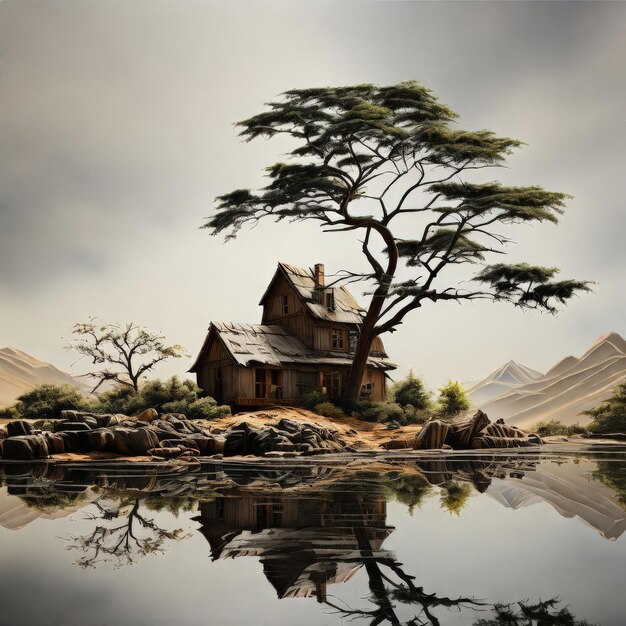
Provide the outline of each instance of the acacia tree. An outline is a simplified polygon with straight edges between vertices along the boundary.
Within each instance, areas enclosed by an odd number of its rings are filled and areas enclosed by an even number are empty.
[[[514,187],[495,182],[469,182],[464,175],[483,168],[498,167],[520,142],[486,130],[468,131],[452,127],[457,115],[422,85],[413,81],[385,87],[368,84],[344,87],[290,90],[260,114],[238,123],[245,140],[286,135],[295,142],[289,163],[276,163],[265,170],[271,182],[260,190],[239,189],[217,198],[217,207],[203,225],[214,234],[224,233],[232,239],[244,225],[254,225],[264,218],[318,222],[326,231],[355,231],[361,234],[361,248],[369,267],[365,272],[342,271],[336,280],[369,282],[371,298],[363,322],[344,393],[346,399],[357,399],[373,339],[382,334],[394,331],[409,313],[426,302],[480,300],[509,301],[519,307],[543,309],[553,313],[577,292],[590,290],[586,281],[556,280],[558,269],[521,263],[484,265],[466,277],[476,286],[462,290],[454,273],[443,271],[458,265],[482,264],[488,254],[500,252],[509,239],[493,229],[499,224],[556,222],[568,196],[536,186]]]
[[[72,331],[75,338],[67,343],[66,347],[88,357],[94,365],[105,366],[101,369],[86,375],[98,381],[92,391],[93,393],[108,380],[123,386],[132,388],[136,393],[139,389],[139,382],[144,374],[152,370],[159,363],[170,357],[177,358],[188,355],[181,345],[166,345],[164,337],[134,323],[97,325],[93,319],[88,322],[75,324]]]

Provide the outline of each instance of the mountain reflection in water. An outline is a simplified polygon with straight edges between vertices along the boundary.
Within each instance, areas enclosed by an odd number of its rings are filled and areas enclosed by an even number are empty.
[[[606,539],[617,540],[626,528],[624,505],[626,501],[626,461],[609,453],[597,458],[545,458],[529,452],[512,455],[483,455],[439,457],[399,463],[355,462],[344,466],[294,463],[214,463],[183,466],[130,464],[110,465],[7,464],[0,469],[7,494],[21,499],[0,500],[0,525],[16,530],[41,517],[56,519],[85,508],[85,515],[93,524],[86,533],[63,536],[67,548],[77,555],[76,564],[86,568],[129,565],[147,556],[162,553],[190,536],[189,529],[163,527],[155,515],[162,509],[178,514],[185,511],[199,526],[213,561],[254,557],[261,563],[263,574],[279,598],[313,598],[339,620],[349,618],[365,624],[446,624],[446,612],[470,612],[472,624],[583,624],[555,599],[535,603],[514,597],[512,605],[492,604],[485,598],[439,594],[421,585],[385,544],[395,529],[387,522],[387,503],[396,500],[415,512],[427,498],[439,498],[440,506],[452,515],[460,515],[470,496],[481,493],[514,510],[545,501],[563,517],[576,517]],[[351,580],[362,571],[368,586],[357,602],[338,599],[342,584]]]

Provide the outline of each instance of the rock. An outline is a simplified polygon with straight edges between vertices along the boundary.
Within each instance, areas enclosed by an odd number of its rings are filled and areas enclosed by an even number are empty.
[[[139,421],[150,422],[158,418],[158,412],[153,408],[148,408],[143,411],[134,418]]]
[[[448,435],[452,429],[451,425],[439,420],[433,420],[426,423],[421,431],[416,437],[414,445],[414,449],[440,449],[445,442]]]
[[[535,433],[531,433],[533,434],[528,435],[528,440],[533,444],[538,445],[542,445],[543,441],[539,435]]]
[[[54,432],[76,431],[91,431],[91,426],[87,423],[76,421],[57,421],[54,426]],[[97,427],[97,423],[95,421],[93,426]]]
[[[115,451],[115,437],[114,432],[110,429],[103,428],[91,431],[87,434],[85,443],[90,446],[91,449],[98,451]]]
[[[184,450],[180,447],[176,446],[165,447],[153,448],[147,451],[149,455],[155,456],[159,456],[165,458],[174,458],[180,456]]]
[[[112,430],[114,437],[114,447],[116,452],[127,455],[142,455],[147,454],[150,449],[160,447],[159,440],[156,434],[152,430],[145,428],[134,429],[122,427],[117,427]]]
[[[200,452],[199,444],[197,440],[193,439],[171,439],[169,440],[164,440],[160,442],[161,447],[165,448],[168,447],[179,447],[185,449],[192,449]],[[206,443],[205,446],[206,449]]]
[[[212,455],[208,458],[213,459],[223,459],[224,457],[225,456],[221,453],[217,453]]]
[[[451,424],[451,428],[445,442],[454,449],[467,449],[471,446],[471,441],[476,437],[487,427],[491,425],[488,416],[479,409],[471,419]]]
[[[49,457],[48,444],[44,435],[21,435],[8,438],[3,441],[3,457],[10,460],[34,460]]]
[[[14,420],[7,423],[7,433],[8,437],[20,436],[33,434],[34,430],[33,425],[26,420]]]
[[[65,451],[65,442],[61,435],[49,432],[45,432],[44,436],[46,440],[49,454],[53,455],[56,454],[63,454]]]

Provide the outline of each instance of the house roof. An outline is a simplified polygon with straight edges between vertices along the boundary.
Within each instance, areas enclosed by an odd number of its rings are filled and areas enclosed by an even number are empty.
[[[189,371],[196,372],[206,353],[212,334],[217,334],[227,352],[238,365],[246,366],[257,364],[272,366],[279,366],[293,364],[351,366],[353,356],[343,353],[313,351],[281,325],[256,325],[231,322],[212,322],[206,339],[197,360]],[[379,357],[369,356],[368,367],[385,370],[395,369],[396,365],[389,360]]]
[[[328,292],[332,289],[334,296],[335,308],[331,310],[316,300],[316,286],[314,270],[310,268],[304,269],[280,262],[277,270],[268,288],[260,301],[262,305],[276,277],[282,274],[291,283],[298,295],[309,311],[316,318],[332,322],[358,324],[362,324],[365,311],[345,286],[338,286],[327,288]]]

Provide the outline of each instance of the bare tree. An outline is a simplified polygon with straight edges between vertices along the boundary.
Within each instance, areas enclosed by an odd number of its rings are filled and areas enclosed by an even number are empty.
[[[66,348],[77,352],[89,358],[94,365],[103,366],[103,368],[89,373],[88,376],[98,381],[93,390],[94,392],[106,382],[111,381],[138,391],[141,377],[167,358],[179,358],[189,355],[181,345],[166,345],[164,337],[134,323],[97,325],[93,318],[88,322],[75,324],[71,333],[76,337],[67,343]]]
[[[103,524],[99,523],[91,533],[81,536],[74,536],[69,539],[69,549],[86,553],[76,562],[81,568],[94,568],[99,562],[112,561],[119,566],[133,564],[137,559],[152,553],[162,553],[165,540],[180,540],[186,537],[182,529],[164,530],[141,512],[139,499],[123,500],[116,506],[109,505],[99,500],[94,502],[98,515],[91,515],[89,519],[107,522]]]

